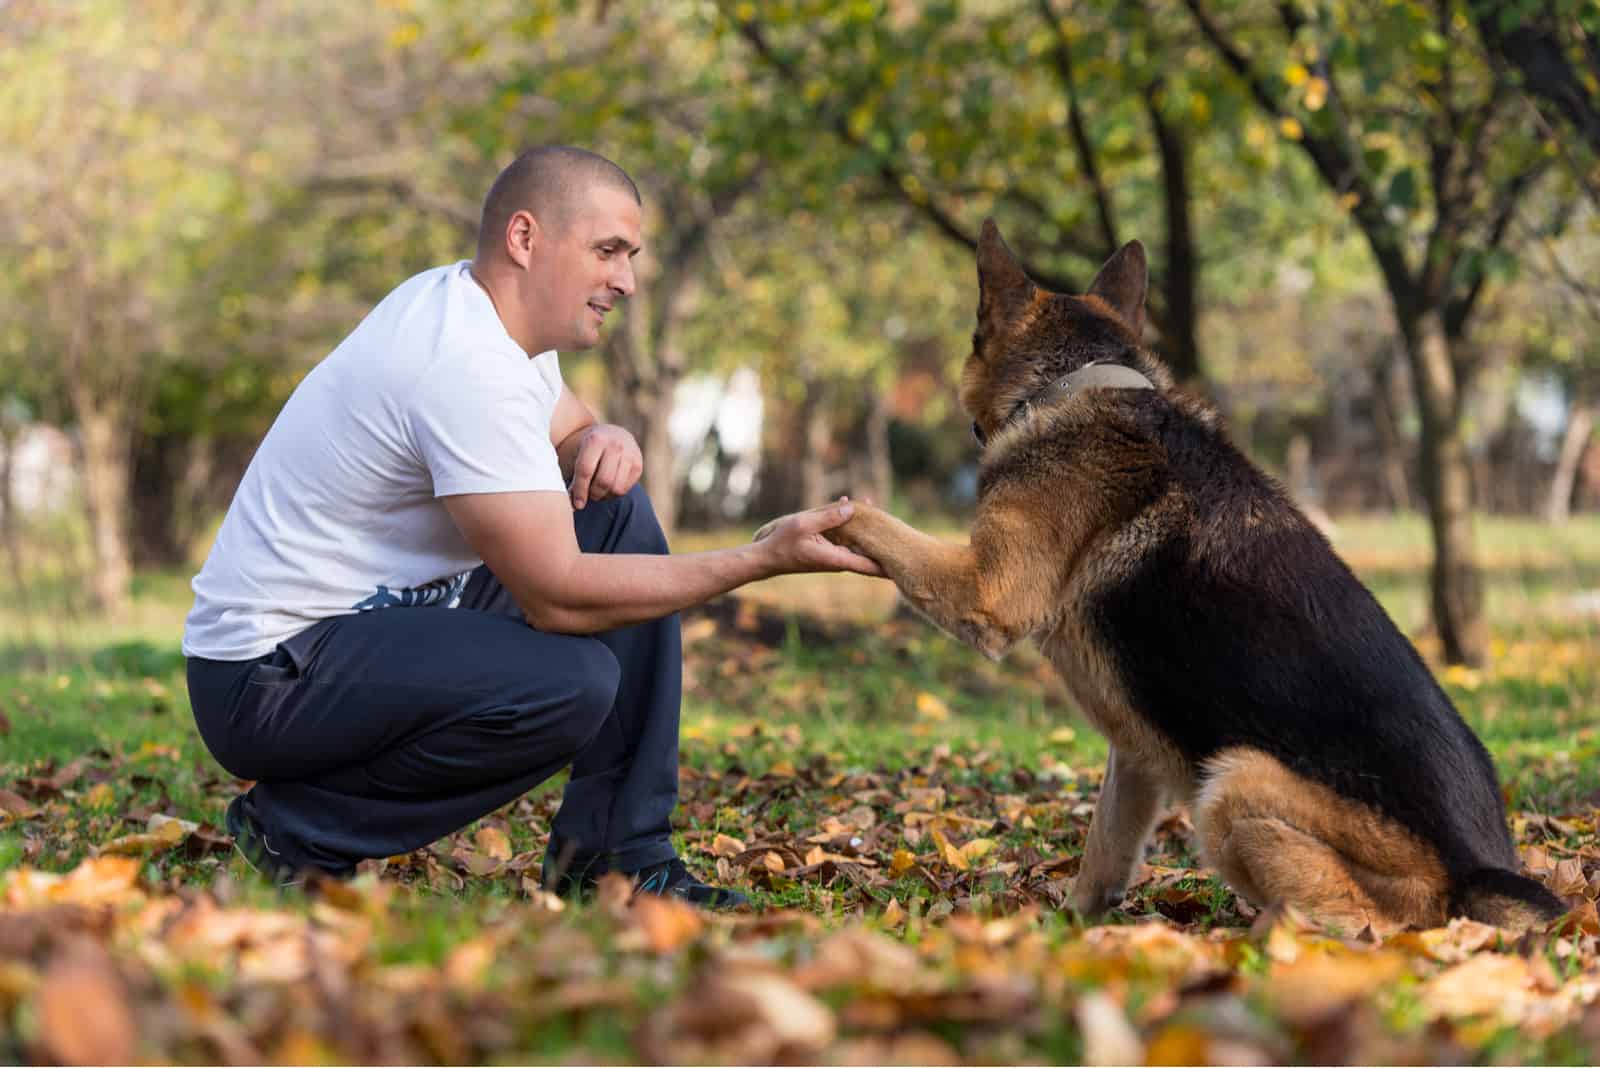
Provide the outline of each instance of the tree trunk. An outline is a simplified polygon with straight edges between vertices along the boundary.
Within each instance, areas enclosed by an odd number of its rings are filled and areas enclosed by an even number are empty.
[[[1544,510],[1544,518],[1551,523],[1564,523],[1570,516],[1570,510],[1579,463],[1594,427],[1596,411],[1595,405],[1579,396],[1573,401]]]
[[[131,465],[131,439],[124,414],[116,404],[103,404],[86,388],[73,388],[69,393],[79,433],[85,507],[90,528],[94,571],[90,584],[94,605],[101,612],[113,616],[125,609],[132,572],[128,533],[128,506]]]
[[[1406,511],[1413,509],[1412,494],[1407,474],[1407,454],[1398,414],[1403,401],[1401,371],[1403,367],[1393,351],[1381,359],[1374,372],[1374,421],[1379,440],[1381,479],[1392,509]]]
[[[1145,93],[1146,110],[1151,122],[1162,164],[1161,171],[1166,228],[1165,317],[1163,321],[1161,352],[1174,376],[1181,383],[1197,385],[1203,377],[1199,349],[1197,287],[1200,267],[1193,238],[1188,171],[1187,146],[1181,131],[1165,120],[1158,103],[1158,83],[1152,83]]]
[[[640,447],[644,464],[643,483],[662,529],[670,539],[676,525],[680,486],[669,429],[676,389],[682,377],[681,360],[669,357],[666,338],[650,336],[643,308],[628,307],[623,323],[607,342],[607,418],[632,432]]]
[[[1484,617],[1482,581],[1475,558],[1471,466],[1461,425],[1458,386],[1448,338],[1438,309],[1429,309],[1402,319],[1402,330],[1413,373],[1413,387],[1421,419],[1420,459],[1423,491],[1426,498],[1435,551],[1431,577],[1431,604],[1434,623],[1447,663],[1479,666],[1486,660],[1488,641]]]

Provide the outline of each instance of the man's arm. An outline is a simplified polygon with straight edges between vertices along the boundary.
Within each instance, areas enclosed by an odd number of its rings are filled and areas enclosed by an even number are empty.
[[[551,442],[556,449],[563,478],[570,484],[573,477],[574,464],[583,431],[598,423],[593,413],[564,383],[561,394],[551,418]]]
[[[756,580],[798,571],[847,571],[879,576],[881,572],[871,560],[826,540],[821,534],[848,520],[854,508],[846,501],[779,519],[765,540],[735,548],[683,555],[586,554],[577,542],[569,499],[561,493],[544,491],[447,496],[441,499],[467,541],[516,600],[530,624],[542,630],[561,633],[594,633],[657,618]]]
[[[643,470],[642,452],[632,435],[623,427],[597,423],[593,413],[564,385],[551,421],[551,436],[563,477],[567,483],[572,507],[580,510],[591,500],[601,500],[626,494],[638,482]]]

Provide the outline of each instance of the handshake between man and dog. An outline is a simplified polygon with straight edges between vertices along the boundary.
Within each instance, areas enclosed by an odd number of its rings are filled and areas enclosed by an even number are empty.
[[[941,543],[868,504],[827,536],[877,561],[910,603],[936,625],[995,659],[1030,637],[1061,673],[1085,715],[1110,740],[1111,753],[1074,892],[1074,907],[1091,915],[1120,903],[1152,827],[1169,801],[1189,800],[1201,854],[1240,895],[1260,907],[1288,903],[1322,922],[1354,931],[1366,926],[1437,925],[1454,915],[1520,929],[1560,916],[1563,903],[1519,869],[1491,759],[1405,637],[1279,486],[1229,442],[1212,407],[1175,389],[1169,370],[1140,345],[1148,274],[1142,245],[1133,241],[1113,255],[1081,298],[1035,287],[989,221],[976,251],[980,288],[978,324],[959,390],[982,448],[977,512],[968,546]]]

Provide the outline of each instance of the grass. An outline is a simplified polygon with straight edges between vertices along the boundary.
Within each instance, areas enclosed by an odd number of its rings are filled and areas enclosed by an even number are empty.
[[[682,729],[683,800],[676,823],[680,850],[705,874],[724,861],[763,905],[796,908],[832,926],[862,916],[874,925],[890,902],[909,917],[887,929],[928,958],[961,969],[960,944],[940,927],[953,912],[996,916],[1059,891],[1071,870],[1047,871],[1050,860],[1078,853],[1106,744],[1076,717],[1060,681],[1030,648],[995,666],[917,621],[895,617],[892,589],[854,576],[796,576],[748,587],[743,596],[685,616],[686,682]],[[0,599],[0,789],[19,791],[84,760],[42,819],[0,818],[0,865],[67,873],[109,841],[142,830],[153,812],[216,826],[237,785],[208,758],[190,720],[178,642],[188,601],[186,573],[140,575],[129,615],[111,622],[84,615],[66,581]],[[1600,589],[1600,519],[1585,516],[1558,530],[1523,521],[1483,519],[1478,527],[1493,648],[1484,670],[1441,669],[1441,682],[1494,755],[1521,838],[1577,848],[1594,840],[1587,817],[1600,798],[1600,612],[1579,596]],[[560,779],[391,870],[408,888],[388,904],[371,948],[378,967],[444,969],[463,946],[496,933],[526,893],[503,863],[483,878],[462,872],[482,828],[504,831],[514,859],[538,858]],[[411,1047],[442,1059],[485,1047],[525,1058],[626,1060],[637,1054],[646,1016],[699,974],[704,956],[642,963],[610,946],[614,929],[582,912],[540,936],[508,936],[537,963],[495,964],[520,983],[529,968],[583,967],[584,989],[603,1001],[607,982],[626,985],[630,1007],[619,1016],[579,1009],[517,1019],[494,1043]],[[1407,633],[1419,634],[1426,619],[1427,528],[1413,518],[1340,521],[1334,543]],[[1113,925],[1161,916],[1187,929],[1246,926],[1252,916],[1217,879],[1200,872],[1179,824],[1157,834],[1147,875]],[[211,889],[232,904],[285,908],[277,893],[254,882],[229,853],[156,853],[143,862],[148,886]],[[1030,1028],[1023,1046],[986,1045],[954,1018],[929,1023],[928,1033],[970,1057],[1073,1059],[1084,1053],[1079,1027],[1060,1022]],[[1170,968],[1080,960],[1083,989],[1132,982],[1124,1007],[1137,1021],[1173,999]],[[1566,1033],[1533,1041],[1512,1031],[1476,1044],[1485,1059],[1581,1059],[1587,1049]],[[826,853],[866,838],[859,855],[883,858],[864,885],[840,875],[795,875],[820,834]],[[1037,923],[1040,951],[1076,959],[1086,931],[1069,912],[1047,912]],[[1387,1033],[1422,1036],[1427,1027],[1404,983],[1389,992]],[[1312,1055],[1259,1005],[1264,1048],[1290,1060]],[[1244,982],[1271,969],[1252,942],[1232,962]],[[1177,1014],[1146,1034],[1187,1047],[1189,1016]],[[768,946],[796,967],[811,953],[810,934]],[[760,870],[762,843],[794,851],[776,872]],[[748,533],[680,538],[679,552],[747,537]],[[987,840],[967,873],[947,854]],[[571,942],[568,963],[549,961],[549,939]],[[6,1056],[6,996],[0,990],[0,1057]],[[291,1059],[350,1055],[319,1046]],[[669,1046],[672,1056],[696,1059],[698,1046]],[[286,906],[309,915],[316,902],[291,898]],[[1010,874],[983,867],[999,858],[1015,866]],[[931,819],[922,832],[911,818],[925,807]],[[917,863],[894,871],[902,852]]]

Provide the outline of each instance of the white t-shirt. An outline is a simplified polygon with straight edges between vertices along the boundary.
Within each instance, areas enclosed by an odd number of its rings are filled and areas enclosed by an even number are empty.
[[[563,387],[555,351],[530,358],[505,330],[490,300],[463,262],[423,272],[395,288],[295,389],[247,468],[204,566],[191,584],[197,599],[186,620],[183,654],[219,660],[251,660],[323,618],[382,607],[456,603],[471,569],[481,564],[438,498],[459,493],[565,490],[549,426]]]

